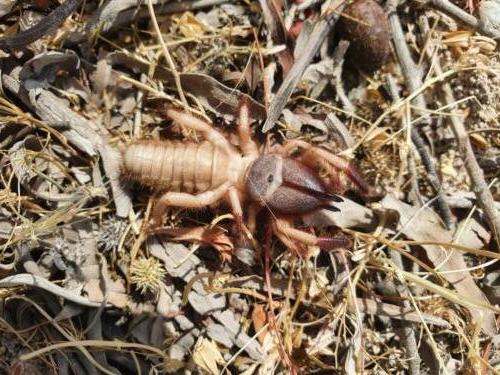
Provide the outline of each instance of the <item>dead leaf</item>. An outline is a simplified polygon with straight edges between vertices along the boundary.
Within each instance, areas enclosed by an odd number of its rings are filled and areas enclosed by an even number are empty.
[[[183,89],[197,97],[201,104],[210,110],[233,120],[238,111],[240,99],[245,98],[249,106],[249,116],[255,120],[262,120],[266,117],[266,112],[264,107],[250,96],[236,89],[230,88],[222,84],[212,77],[204,74],[196,73],[181,73],[179,75]],[[108,54],[108,60],[112,66],[120,65],[138,72],[148,74],[150,70],[150,62],[138,59],[121,52]],[[173,74],[161,66],[157,66],[154,72],[154,79],[158,79],[173,84],[174,80]]]
[[[206,32],[206,27],[197,18],[193,13],[189,12],[185,12],[179,17],[172,17],[173,20],[178,24],[179,30],[186,38],[191,38],[198,37],[202,35]]]
[[[43,88],[49,88],[52,83],[61,79],[61,74],[67,74],[75,75],[80,67],[80,60],[76,53],[70,50],[63,52],[52,51],[41,53],[24,63],[20,72],[19,77],[23,82],[26,89]]]
[[[279,6],[279,2],[275,0],[259,0],[265,22],[270,32],[271,38],[275,46],[276,45],[287,45],[291,43],[290,38],[284,24],[281,10]],[[283,69],[285,75],[287,75],[294,63],[294,59],[290,49],[288,48],[278,54],[278,59]]]
[[[222,356],[215,343],[211,340],[207,339],[203,337],[199,337],[195,345],[193,352],[193,359],[194,363],[207,372],[214,375],[218,375],[219,373],[218,364],[223,364],[224,360]]]
[[[438,215],[431,208],[417,208],[404,203],[391,196],[387,196],[381,201],[381,205],[385,208],[397,211],[400,216],[399,225],[397,229],[408,238],[417,241],[433,241],[445,243],[453,243],[453,233],[445,229],[441,223]],[[438,272],[443,271],[441,274],[457,291],[461,295],[465,298],[471,301],[477,301],[482,304],[486,305],[490,305],[488,300],[476,284],[474,279],[467,270],[467,266],[462,253],[433,245],[422,245],[426,252],[427,256]],[[475,321],[482,322],[481,326],[485,333],[493,336],[496,332],[495,315],[491,310],[487,311],[477,308],[468,308]],[[451,255],[448,251],[452,251]]]
[[[252,320],[255,332],[260,332],[258,338],[261,344],[264,344],[264,339],[267,333],[267,329],[263,330],[263,328],[268,322],[267,315],[264,309],[264,305],[260,304],[255,304],[252,313]]]
[[[231,261],[234,248],[233,242],[226,233],[228,232],[224,228],[217,226],[206,225],[206,226],[175,228],[161,228],[154,231],[155,234],[165,234],[177,241],[197,242],[206,245],[213,246],[218,251],[224,262],[229,262]]]

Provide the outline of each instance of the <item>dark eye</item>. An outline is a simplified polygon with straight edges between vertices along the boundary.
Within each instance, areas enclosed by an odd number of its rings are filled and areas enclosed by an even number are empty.
[[[270,175],[268,175],[267,181],[268,183],[272,183],[274,179],[274,177],[271,173]]]

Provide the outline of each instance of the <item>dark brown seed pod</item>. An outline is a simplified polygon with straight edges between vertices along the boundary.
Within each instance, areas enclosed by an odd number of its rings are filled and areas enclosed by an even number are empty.
[[[391,35],[388,21],[384,11],[376,1],[372,0],[356,0],[344,9],[343,16],[339,21],[338,28],[341,38],[348,40],[351,44],[347,53],[347,62],[368,71],[373,71],[379,68],[387,62],[391,49]]]

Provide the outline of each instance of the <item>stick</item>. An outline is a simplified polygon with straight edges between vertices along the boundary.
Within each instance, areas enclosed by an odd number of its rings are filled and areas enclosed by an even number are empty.
[[[351,102],[345,92],[343,85],[342,79],[342,75],[344,60],[345,55],[349,47],[350,42],[346,40],[341,40],[335,49],[333,53],[333,77],[333,84],[336,90],[338,96],[344,107],[347,112],[355,112],[356,108]]]
[[[500,38],[500,33],[492,29],[486,27],[482,22],[478,20],[473,16],[457,6],[447,0],[431,0],[432,5],[433,5],[440,10],[453,16],[458,19],[462,22],[468,25],[486,35],[494,39]]]
[[[464,162],[464,165],[471,181],[478,205],[482,208],[498,247],[500,248],[500,216],[495,206],[495,202],[484,177],[484,174],[477,161],[472,148],[467,131],[462,120],[461,116],[452,115],[450,117],[452,130],[458,143],[458,149]],[[449,83],[443,82],[442,87],[446,105],[452,110],[458,111],[452,89]],[[437,54],[432,64],[438,76],[443,73]],[[428,32],[430,29],[427,20],[423,19],[423,23],[422,30]],[[433,57],[427,48],[426,53],[429,59]]]
[[[156,18],[152,0],[148,0],[147,4],[149,13],[151,18],[158,41],[161,46],[166,60],[171,71],[173,75],[177,90],[180,98],[183,103],[187,108],[188,104],[183,91],[179,75],[174,62],[166,45],[164,41]]]
[[[388,6],[389,22],[391,27],[395,49],[407,84],[410,91],[418,91],[422,85],[422,72],[414,62],[407,44],[396,9],[395,0]],[[434,163],[427,150],[424,142],[414,125],[411,129],[411,139],[417,150],[420,156],[427,173],[427,177],[436,195],[440,213],[445,224],[448,230],[454,226],[451,211],[445,200],[441,190],[441,186]],[[416,107],[422,110],[418,112],[429,113],[426,111],[427,105],[423,95],[419,94],[414,100]],[[430,122],[429,117],[424,115],[421,122]]]
[[[310,43],[310,47],[304,50],[304,52],[295,60],[294,64],[286,77],[271,103],[267,119],[263,127],[262,132],[266,132],[272,129],[286,105],[292,93],[299,82],[305,70],[309,65],[326,38],[332,31],[336,22],[339,18],[344,6],[343,4],[333,12],[327,15],[316,23],[309,39]]]

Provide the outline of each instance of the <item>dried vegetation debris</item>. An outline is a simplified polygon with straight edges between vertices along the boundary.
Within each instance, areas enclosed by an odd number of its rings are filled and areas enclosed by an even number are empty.
[[[306,373],[315,372],[415,374],[471,370],[480,373],[499,371],[498,309],[500,284],[498,261],[499,165],[500,53],[495,39],[497,23],[485,9],[497,6],[496,1],[482,0],[473,16],[444,0],[424,4],[385,2],[391,34],[384,24],[376,42],[385,44],[371,56],[381,68],[372,72],[352,60],[353,48],[363,48],[364,41],[339,42],[334,22],[353,23],[363,37],[370,34],[370,19],[359,19],[337,1],[304,1],[285,4],[271,0],[235,3],[218,0],[161,2],[151,1],[174,66],[167,64],[145,2],[111,0],[103,3],[86,1],[57,30],[26,47],[4,52],[1,63],[0,141],[0,371],[68,373],[186,373],[197,370],[209,373]],[[310,257],[303,258],[265,233],[267,220],[258,220],[253,243],[240,234],[223,206],[199,211],[171,209],[166,217],[167,227],[152,234],[145,229],[155,196],[154,192],[122,184],[120,150],[133,139],[190,138],[197,136],[173,128],[158,109],[165,103],[184,106],[180,86],[192,111],[216,124],[233,143],[231,135],[242,97],[248,105],[255,138],[268,145],[301,138],[356,161],[374,191],[370,198],[349,190],[338,211],[322,210],[307,214],[303,227],[331,237],[340,231],[353,245],[331,253],[310,247]],[[49,10],[6,1],[0,8],[4,35],[11,35],[33,23]],[[464,127],[482,173],[471,176],[470,161],[456,130]],[[492,188],[491,211],[484,210],[484,196],[476,184],[482,180]],[[378,19],[383,10],[373,0],[356,0],[376,9]],[[452,214],[450,229],[444,226],[446,205]]]

